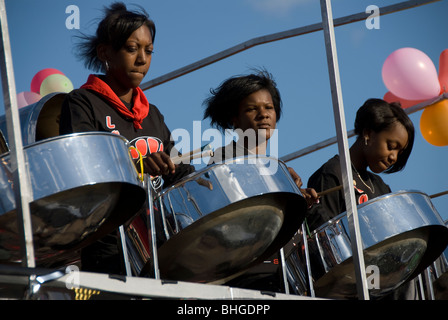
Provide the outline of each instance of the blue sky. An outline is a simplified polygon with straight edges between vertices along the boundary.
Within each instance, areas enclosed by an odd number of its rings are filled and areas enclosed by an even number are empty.
[[[169,82],[145,91],[148,99],[162,111],[171,130],[182,127],[193,134],[193,122],[202,120],[203,102],[211,88],[218,86],[223,80],[231,76],[248,72],[253,67],[263,67],[272,73],[280,89],[283,101],[283,116],[278,125],[279,157],[336,136],[323,32],[309,34],[258,46]],[[319,0],[167,0],[161,1],[133,0],[124,2],[143,6],[155,22],[157,29],[153,61],[145,82],[253,38],[320,22],[321,14]],[[366,99],[374,97],[382,98],[387,91],[381,77],[381,68],[388,55],[399,48],[413,47],[427,53],[438,70],[440,52],[448,48],[448,18],[448,1],[442,1],[380,17],[379,29],[368,29],[363,21],[335,28],[335,33],[347,130],[352,130],[356,111]],[[96,20],[102,15],[101,8],[113,1],[99,0],[5,0],[10,34],[17,92],[29,91],[31,80],[38,71],[45,68],[55,68],[63,72],[72,82],[75,88],[83,84],[90,72],[75,57],[73,49],[74,37],[79,31],[90,34],[95,30]],[[431,195],[448,189],[448,147],[435,147],[424,140],[419,129],[421,111],[411,115],[416,131],[416,140],[412,155],[404,171],[390,175],[381,175],[393,190],[419,190]],[[337,152],[337,145],[332,146],[289,162],[305,183],[318,167]],[[370,4],[380,7],[401,1],[367,0],[333,0],[332,5],[334,18],[365,11]],[[79,7],[80,29],[67,29],[65,22],[69,15],[65,10],[70,4]],[[444,220],[448,219],[448,195],[432,200]],[[208,121],[202,121],[202,130],[209,128]],[[0,106],[0,115],[5,112]]]

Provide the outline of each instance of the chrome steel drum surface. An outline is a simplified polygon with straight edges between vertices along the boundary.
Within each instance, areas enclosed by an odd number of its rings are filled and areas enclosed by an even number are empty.
[[[448,244],[448,229],[427,195],[418,191],[400,191],[378,197],[358,206],[358,212],[360,231],[363,247],[365,267],[378,267],[379,273],[379,288],[371,288],[368,293],[373,297],[380,297],[389,293],[407,281],[414,278],[433,262],[441,254]],[[314,288],[317,296],[333,298],[355,298],[357,294],[352,255],[348,220],[345,212],[312,232],[308,240],[311,268],[314,281]],[[297,252],[303,264],[295,267],[303,268],[305,260],[303,251],[300,244]]]
[[[292,239],[284,248],[285,256],[285,260],[287,280],[291,290],[293,294],[303,295],[308,296],[310,293],[310,289],[309,285],[307,268],[303,244],[302,238],[303,234],[301,229],[299,229]]]
[[[59,136],[59,121],[62,103],[67,93],[52,93],[45,96],[37,102],[19,109],[19,116],[21,127],[21,132],[23,144],[25,146],[44,139]],[[9,141],[6,116],[0,116],[0,129],[5,136],[7,142]]]
[[[268,157],[244,157],[231,160],[221,164],[215,164],[189,176],[175,185],[162,192],[155,202],[159,213],[163,218],[161,223],[165,227],[157,233],[163,238],[158,253],[160,272],[162,279],[218,283],[230,279],[251,266],[261,262],[281,248],[292,236],[303,221],[307,209],[306,202],[292,179],[285,165],[276,159]],[[150,266],[151,259],[144,268]]]
[[[24,154],[33,195],[30,205],[36,260],[43,261],[67,250],[77,248],[103,236],[133,217],[141,207],[147,196],[138,178],[138,174],[129,153],[127,140],[115,134],[98,132],[88,132],[68,135],[47,139],[24,147]],[[20,244],[20,235],[17,228],[16,205],[13,188],[9,152],[0,158],[0,251],[0,262],[15,262],[21,259],[19,248]]]

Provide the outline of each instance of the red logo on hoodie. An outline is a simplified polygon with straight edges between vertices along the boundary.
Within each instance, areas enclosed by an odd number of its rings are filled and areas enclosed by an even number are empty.
[[[136,159],[140,158],[139,153],[141,154],[143,158],[147,156],[152,153],[156,152],[163,151],[163,144],[161,140],[155,137],[140,137],[135,139],[130,142],[138,151],[138,153],[135,149],[131,149],[131,154],[132,158],[136,160]]]

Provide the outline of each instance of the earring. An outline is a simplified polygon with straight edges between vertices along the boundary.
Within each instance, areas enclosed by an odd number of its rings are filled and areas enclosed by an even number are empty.
[[[368,138],[366,137],[364,137],[366,147],[368,144]]]
[[[108,61],[105,61],[106,72],[107,71],[109,71],[109,66]]]

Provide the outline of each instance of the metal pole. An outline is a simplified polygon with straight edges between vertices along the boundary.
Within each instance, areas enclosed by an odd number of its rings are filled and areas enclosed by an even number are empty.
[[[152,257],[153,261],[154,275],[155,279],[160,279],[160,273],[158,261],[157,240],[156,229],[155,225],[154,200],[153,188],[152,188],[150,175],[145,174],[145,183],[147,192],[149,212],[149,216],[146,216],[150,226],[149,241],[151,242],[153,255]]]
[[[285,257],[284,250],[283,248],[280,249],[281,267],[282,271],[285,294],[290,294],[288,280],[287,281],[286,263]]]
[[[11,166],[11,170],[13,174],[14,191],[15,195],[18,226],[19,232],[22,236],[21,238],[22,264],[31,268],[35,267],[35,262],[32,227],[29,204],[32,200],[32,191],[30,182],[25,164],[18,108],[12,58],[5,4],[4,0],[0,0],[1,48],[0,52],[2,85],[7,123],[7,129],[9,138]]]
[[[425,273],[428,289],[428,295],[430,300],[435,300],[435,295],[433,285],[433,280],[434,282],[431,272],[431,267],[427,267],[425,271]]]
[[[353,186],[353,181],[347,135],[339,73],[338,63],[335,39],[331,6],[331,0],[321,0],[321,10],[324,29],[324,34],[329,72],[335,122],[337,132],[341,171],[342,175],[347,213],[347,218],[349,223],[352,251],[355,270],[355,274],[357,281],[358,298],[365,300],[369,300],[365,270],[362,243],[359,228],[358,216]]]
[[[122,249],[123,258],[126,272],[127,277],[128,276],[132,276],[131,266],[130,265],[129,256],[127,248],[125,232],[124,227],[122,224],[119,228],[119,236]]]
[[[238,53],[259,45],[290,38],[322,30],[322,22],[310,25],[292,29],[272,34],[262,36],[251,39],[210,56],[163,75],[144,83],[140,87],[144,91],[192,72],[222,60]],[[380,16],[381,16],[431,3],[441,1],[439,0],[410,0],[380,8]],[[340,26],[359,21],[362,21],[368,18],[369,14],[365,12],[358,13],[335,19],[334,18],[333,26]]]
[[[315,298],[315,292],[314,287],[312,274],[311,265],[309,254],[308,243],[306,228],[306,224],[304,221],[302,224],[302,234],[304,246],[305,256],[306,266],[307,268],[308,280],[310,292],[311,297]]]
[[[418,284],[420,285],[418,285],[420,292],[421,300],[426,300],[425,296],[424,287],[423,279],[422,274],[419,274],[418,277]]]

